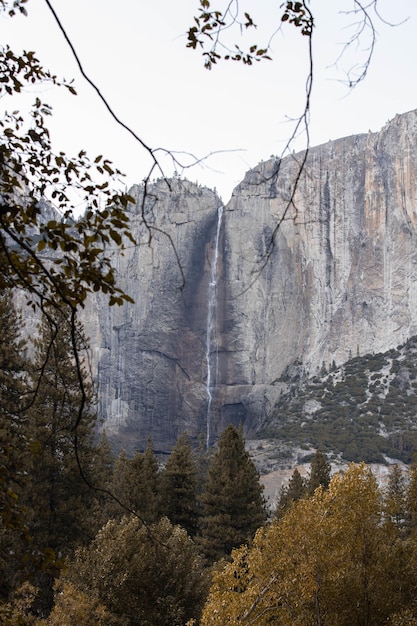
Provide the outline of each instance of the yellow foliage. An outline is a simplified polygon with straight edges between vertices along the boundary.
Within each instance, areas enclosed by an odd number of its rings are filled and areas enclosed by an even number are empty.
[[[233,561],[214,577],[209,598],[203,611],[202,626],[238,625],[311,626],[350,626],[354,624],[379,625],[385,622],[389,615],[400,610],[406,590],[400,579],[411,579],[406,571],[406,554],[391,526],[383,524],[381,498],[375,479],[365,464],[350,466],[345,474],[336,475],[325,492],[319,487],[311,497],[297,501],[280,520],[257,532],[252,549],[244,547],[232,552]]]
[[[36,589],[28,583],[24,583],[20,588],[16,590],[10,602],[8,603],[0,603],[0,623],[4,626],[28,626],[37,625],[38,622],[34,616],[30,615],[29,611],[36,596]]]
[[[55,605],[48,619],[37,622],[36,626],[109,626],[112,622],[112,616],[98,600],[85,594],[66,581],[62,582],[58,581],[55,587]]]
[[[390,617],[390,623],[389,621],[390,626],[417,626],[417,605],[412,608],[408,608],[404,610],[399,613],[395,614]]]

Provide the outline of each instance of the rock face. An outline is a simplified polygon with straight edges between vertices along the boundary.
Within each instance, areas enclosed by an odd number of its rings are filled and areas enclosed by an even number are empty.
[[[99,406],[106,430],[116,443],[129,451],[144,446],[150,434],[157,449],[168,450],[185,429],[195,439],[206,432],[207,395],[206,386],[207,373],[206,352],[208,297],[211,273],[210,267],[217,224],[217,212],[221,202],[215,192],[184,181],[173,180],[168,184],[163,180],[154,184],[149,191],[143,208],[143,189],[135,187],[129,192],[138,200],[131,220],[131,230],[138,242],[138,246],[130,246],[122,255],[115,250],[113,260],[118,269],[120,286],[135,299],[135,304],[119,308],[106,306],[102,297],[91,301],[84,320],[87,333],[91,339],[93,370],[96,374],[99,387]]]
[[[200,435],[211,443],[228,423],[242,423],[249,434],[255,433],[283,390],[282,375],[296,368],[306,374],[315,374],[322,364],[341,363],[353,355],[384,351],[417,334],[417,110],[397,117],[377,133],[348,137],[311,149],[294,195],[294,185],[302,154],[265,162],[248,172],[223,211],[217,193],[185,181],[172,180],[170,190],[164,181],[153,183],[143,208],[148,229],[142,218],[142,187],[131,190],[137,201],[131,230],[140,244],[115,257],[122,287],[135,298],[135,305],[109,309],[100,298],[90,303],[85,320],[93,351],[93,364],[98,377],[100,409],[108,433],[128,450],[143,447],[150,434],[157,449],[168,450],[185,428],[194,439]]]

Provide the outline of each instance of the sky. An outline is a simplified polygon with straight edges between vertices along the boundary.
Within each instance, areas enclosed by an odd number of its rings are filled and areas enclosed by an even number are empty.
[[[201,53],[186,48],[186,33],[198,11],[199,0],[70,0],[51,0],[88,76],[94,81],[118,117],[134,131],[148,146],[173,151],[182,165],[175,165],[160,152],[162,169],[168,177],[176,173],[216,190],[226,203],[246,171],[273,155],[280,155],[293,129],[293,120],[303,112],[308,65],[307,40],[288,23],[279,30],[282,0],[240,0],[241,8],[250,12],[259,28],[246,34],[246,41],[263,46],[275,31],[271,44],[272,61],[265,60],[250,67],[225,61],[209,71],[204,66]],[[352,90],[346,86],[346,71],[365,60],[370,40],[365,32],[356,45],[337,62],[344,44],[354,33],[359,17],[349,12],[355,0],[311,0],[310,5],[317,21],[313,41],[314,75],[310,117],[310,143],[316,145],[348,135],[377,131],[397,114],[417,108],[417,0],[378,0],[379,13],[385,21],[375,18],[378,39],[366,78]],[[0,40],[15,49],[35,50],[43,64],[58,76],[73,80],[78,94],[75,98],[64,90],[46,86],[38,87],[35,95],[53,106],[54,114],[49,124],[55,148],[74,155],[85,148],[92,158],[102,153],[126,174],[121,184],[128,187],[145,179],[151,164],[148,154],[126,131],[115,123],[91,87],[83,80],[73,56],[44,0],[28,0],[28,17],[0,17]],[[23,109],[35,98],[33,92],[9,102],[6,97],[2,103],[2,109]],[[292,148],[304,149],[306,137],[300,136]],[[212,0],[212,8],[224,8],[226,0]],[[211,155],[198,165],[181,169],[195,160]],[[230,41],[240,43],[237,31]]]

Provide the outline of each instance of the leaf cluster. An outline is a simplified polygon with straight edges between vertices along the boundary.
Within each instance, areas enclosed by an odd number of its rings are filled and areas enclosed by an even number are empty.
[[[133,300],[115,285],[115,275],[108,250],[112,244],[122,249],[126,240],[134,243],[129,227],[127,208],[132,199],[128,195],[111,192],[108,179],[98,183],[94,181],[97,175],[117,177],[121,174],[108,161],[99,155],[92,164],[83,150],[74,158],[69,158],[63,153],[53,153],[45,118],[51,110],[37,98],[32,113],[32,125],[25,129],[23,118],[18,114],[7,114],[0,123],[4,138],[0,146],[0,256],[4,272],[0,280],[0,286],[23,288],[43,303],[62,302],[73,307],[83,306],[88,292],[100,290],[109,295],[111,305]],[[89,207],[79,220],[73,218],[73,203],[71,196],[75,194]],[[45,201],[48,197],[56,213],[50,220],[51,211]]]
[[[1,141],[0,146],[0,261],[2,268],[0,288],[12,287],[23,289],[31,295],[33,306],[58,305],[62,303],[73,308],[83,306],[88,292],[100,290],[109,295],[109,304],[121,304],[132,299],[116,286],[110,247],[115,246],[122,250],[127,241],[134,243],[129,227],[128,208],[133,199],[127,194],[113,191],[122,173],[101,155],[91,161],[83,149],[74,157],[69,157],[63,152],[54,152],[46,120],[52,114],[51,107],[37,97],[27,120],[18,111],[6,112],[0,122]],[[56,86],[63,86],[73,94],[77,93],[72,84],[58,79],[56,75],[45,69],[33,51],[16,52],[6,45],[0,49],[0,96],[19,94],[27,88],[49,83]],[[0,10],[12,16],[18,11],[25,13],[24,0],[4,1],[0,5]],[[74,219],[74,209],[81,204],[88,208],[79,220]]]
[[[23,51],[20,55],[16,53],[7,45],[0,49],[0,97],[22,92],[25,87],[31,85],[40,84],[47,82],[57,85],[64,85],[71,93],[75,95],[75,89],[71,84],[65,81],[59,81],[57,77],[43,67],[33,51]],[[21,9],[25,10],[23,6]]]
[[[7,11],[9,16],[12,17],[16,15],[16,11],[26,16],[27,12],[24,4],[26,4],[28,0],[0,0],[0,11]]]
[[[220,60],[228,60],[237,61],[249,66],[264,59],[272,60],[268,53],[268,47],[260,47],[256,44],[251,45],[247,50],[243,50],[235,43],[232,50],[220,42],[221,33],[235,25],[242,29],[257,28],[250,14],[245,11],[242,18],[238,18],[238,12],[233,14],[230,3],[225,11],[211,10],[209,0],[200,0],[200,6],[198,15],[194,17],[194,25],[187,31],[187,47],[194,49],[199,47],[203,48],[204,66],[209,70]],[[219,46],[225,49],[224,53],[219,53]],[[205,50],[207,42],[211,45],[210,49]]]
[[[301,29],[302,35],[309,37],[311,37],[313,32],[314,22],[313,15],[306,5],[304,0],[294,2],[290,0],[285,3],[285,10],[281,18],[281,22],[287,22]]]

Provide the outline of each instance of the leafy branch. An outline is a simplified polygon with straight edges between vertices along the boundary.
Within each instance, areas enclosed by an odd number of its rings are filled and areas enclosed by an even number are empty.
[[[267,47],[260,47],[256,44],[251,45],[247,50],[243,50],[236,43],[232,49],[221,42],[222,33],[236,25],[241,29],[257,28],[249,13],[244,12],[243,18],[239,18],[239,0],[230,0],[224,11],[210,9],[210,0],[200,0],[200,6],[198,10],[198,15],[194,17],[194,25],[189,28],[187,34],[187,47],[195,49],[199,47],[203,48],[204,65],[209,70],[220,60],[227,60],[237,61],[249,66],[264,59],[270,60]],[[224,49],[224,53],[219,53],[219,46]],[[207,43],[211,44],[209,50],[205,49]]]

